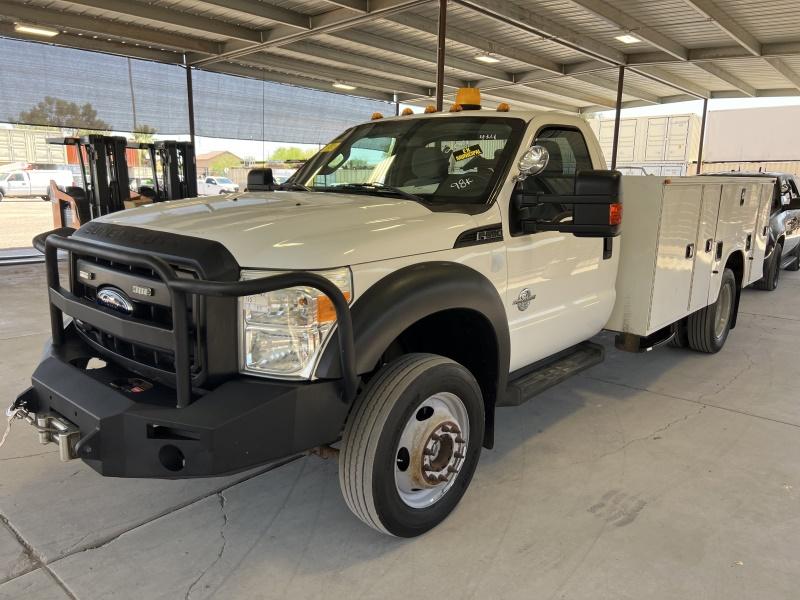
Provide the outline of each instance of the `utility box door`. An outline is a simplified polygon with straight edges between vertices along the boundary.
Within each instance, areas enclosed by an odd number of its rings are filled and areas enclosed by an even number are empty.
[[[664,191],[661,220],[658,237],[655,275],[653,285],[653,296],[648,329],[654,331],[671,324],[684,316],[687,312],[691,289],[698,228],[698,221],[702,204],[703,187],[698,185],[665,185]]]
[[[694,312],[708,305],[708,300],[710,285],[714,264],[716,231],[722,190],[722,185],[704,185],[702,196],[702,205],[695,247],[695,255],[689,311]]]

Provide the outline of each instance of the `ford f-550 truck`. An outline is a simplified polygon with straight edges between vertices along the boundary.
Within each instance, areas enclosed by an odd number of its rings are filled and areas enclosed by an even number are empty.
[[[598,142],[583,119],[549,112],[496,111],[467,107],[459,112],[378,118],[345,131],[305,164],[290,181],[273,191],[268,173],[246,193],[166,202],[103,216],[74,231],[56,231],[38,239],[45,251],[52,337],[31,384],[8,410],[33,425],[44,442],[58,442],[63,459],[80,458],[103,475],[122,477],[201,477],[230,473],[317,448],[338,454],[341,488],[349,508],[371,528],[398,536],[414,537],[434,527],[452,511],[468,488],[482,449],[493,447],[496,407],[520,404],[535,394],[602,359],[602,347],[587,341],[605,328],[616,331],[619,348],[640,352],[666,342],[704,352],[720,351],[735,323],[741,289],[761,277],[772,180],[757,179],[630,177],[606,169]],[[70,258],[59,265],[59,250]]]

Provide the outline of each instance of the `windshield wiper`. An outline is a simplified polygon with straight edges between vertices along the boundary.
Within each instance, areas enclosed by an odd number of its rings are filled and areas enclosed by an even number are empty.
[[[421,197],[405,191],[399,188],[378,183],[348,183],[337,186],[334,186],[334,189],[355,190],[364,190],[391,193],[399,195],[406,199],[421,203],[425,203],[425,200]]]
[[[285,182],[276,186],[276,188],[282,191],[295,190],[309,191],[313,191],[312,189],[302,184],[294,182]]]

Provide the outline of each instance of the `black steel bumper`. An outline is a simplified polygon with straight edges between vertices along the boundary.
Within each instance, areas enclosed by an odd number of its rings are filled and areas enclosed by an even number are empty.
[[[54,414],[74,424],[80,431],[74,454],[105,476],[130,477],[181,478],[221,475],[242,470],[338,440],[349,406],[342,402],[338,382],[285,383],[248,377],[235,378],[200,396],[183,409],[174,406],[174,390],[157,384],[143,391],[132,391],[126,382],[137,377],[112,365],[99,369],[85,369],[78,367],[91,352],[70,325],[66,327],[64,343],[58,348],[48,345],[42,360],[32,377],[32,386],[17,398],[28,411],[39,414]]]
[[[40,236],[46,259],[52,338],[32,379],[32,386],[18,397],[13,407],[21,407],[32,420],[34,414],[42,420],[34,423],[44,443],[56,435],[47,427],[50,419],[68,432],[69,448],[61,453],[80,458],[106,476],[177,478],[213,476],[239,471],[337,440],[358,387],[351,316],[346,298],[334,284],[317,273],[293,272],[245,281],[216,281],[180,278],[170,262],[145,250],[119,247],[61,235],[63,230]],[[331,299],[337,315],[336,336],[340,352],[341,379],[317,382],[286,382],[236,375],[202,388],[194,384],[191,369],[189,299],[194,296],[241,297],[300,285],[317,288]],[[172,313],[171,329],[107,309],[76,295],[61,285],[57,250],[69,252],[70,281],[77,275],[77,257],[89,257],[150,270],[167,292]],[[163,378],[150,378],[136,365],[98,354],[76,330],[74,321],[65,327],[64,314],[127,341],[173,353],[175,370]],[[106,357],[104,368],[86,368],[91,357]]]

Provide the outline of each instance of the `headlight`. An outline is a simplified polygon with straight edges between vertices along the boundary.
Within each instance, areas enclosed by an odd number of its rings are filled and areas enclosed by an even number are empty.
[[[240,363],[243,372],[248,373],[297,379],[310,377],[312,368],[325,340],[337,319],[332,301],[325,295],[312,287],[294,287],[271,292],[244,297],[239,300],[241,352]],[[349,301],[352,297],[352,275],[347,267],[328,271],[316,272],[333,282],[342,292]],[[242,273],[242,280],[254,279],[279,274],[275,272],[254,271],[247,270]]]

